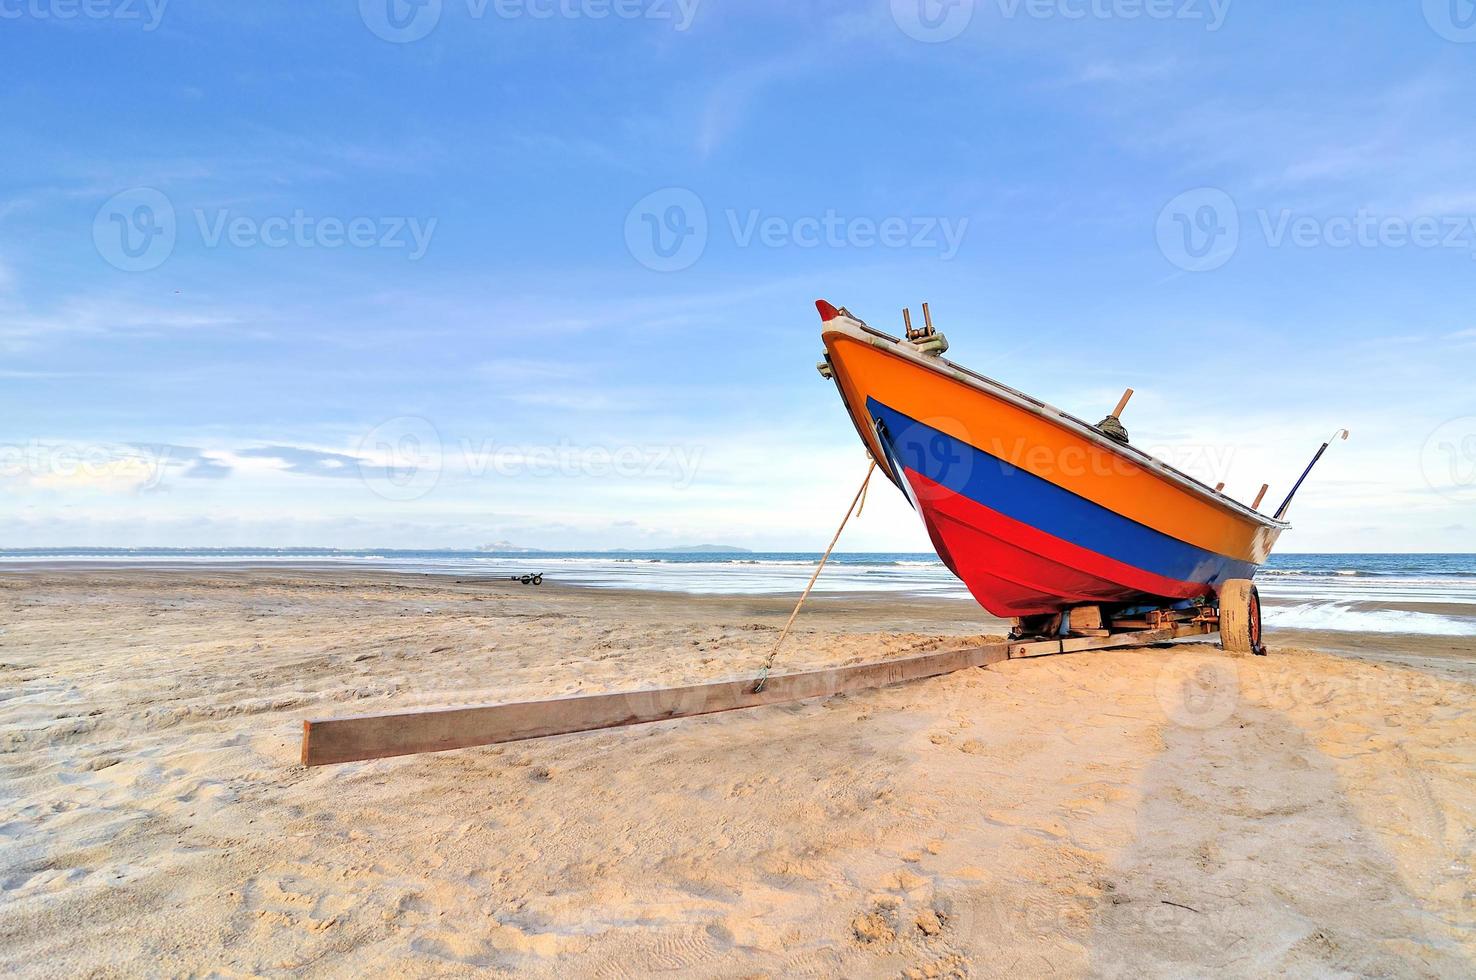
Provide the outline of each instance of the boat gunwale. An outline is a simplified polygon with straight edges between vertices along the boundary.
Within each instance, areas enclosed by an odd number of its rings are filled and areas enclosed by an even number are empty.
[[[1112,440],[1089,423],[1038,399],[941,356],[924,355],[903,339],[890,335],[844,313],[824,322],[821,334],[823,342],[832,332],[887,351],[930,371],[963,383],[981,392],[1006,401],[1087,438],[1092,444],[1149,469],[1212,503],[1237,515],[1249,518],[1262,527],[1284,531],[1292,525],[1253,509],[1134,446]],[[886,342],[886,347],[876,344],[877,340]]]

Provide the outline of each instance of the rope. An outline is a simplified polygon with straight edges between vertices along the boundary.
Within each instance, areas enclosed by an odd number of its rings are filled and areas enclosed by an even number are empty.
[[[764,690],[769,674],[781,645],[787,636],[802,606],[812,589],[853,512],[859,515],[858,504],[864,509],[864,500],[869,482],[876,465],[874,459],[869,462],[865,478],[847,510],[837,530],[794,608],[786,624],[764,663],[752,693],[757,694]]]
[[[1129,437],[1126,429],[1116,415],[1109,415],[1095,426],[1102,433],[1115,441],[1125,444],[1129,444]]]

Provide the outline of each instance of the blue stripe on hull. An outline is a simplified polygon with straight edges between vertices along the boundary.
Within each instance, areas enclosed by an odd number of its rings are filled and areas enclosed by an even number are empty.
[[[1151,573],[1182,582],[1215,584],[1231,578],[1250,578],[1257,569],[1255,565],[1197,547],[1125,517],[869,398],[867,412],[884,423],[887,440],[903,465],[944,486],[1002,514],[1078,546]]]

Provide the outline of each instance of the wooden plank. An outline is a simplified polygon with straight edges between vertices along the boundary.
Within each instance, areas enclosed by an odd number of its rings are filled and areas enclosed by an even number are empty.
[[[924,678],[1003,661],[1010,657],[1007,643],[921,654],[893,660],[798,673],[770,676],[762,693],[753,694],[754,677],[663,689],[583,695],[534,701],[321,720],[304,721],[301,764],[312,766],[453,749],[638,724],[830,695]]]
[[[314,766],[484,745],[646,723],[837,694],[931,677],[1017,658],[1144,645],[1214,633],[1207,624],[1193,623],[1153,630],[961,648],[878,662],[770,677],[762,693],[753,693],[754,677],[671,688],[606,693],[502,704],[304,721],[301,764]]]
[[[1104,625],[1101,607],[1093,605],[1074,608],[1068,611],[1070,633],[1085,633],[1089,631],[1102,629]]]

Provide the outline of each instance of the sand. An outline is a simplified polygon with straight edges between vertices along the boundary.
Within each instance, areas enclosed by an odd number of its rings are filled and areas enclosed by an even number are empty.
[[[747,976],[1292,975],[1470,976],[1476,969],[1476,641],[1283,633],[1267,658],[1229,658],[1204,644],[1031,659],[861,694],[593,734],[308,770],[296,764],[303,718],[647,686],[750,672],[769,650],[787,600],[616,593],[387,574],[51,571],[0,577],[0,972],[30,975],[313,975]],[[1001,631],[970,604],[844,598],[813,599],[780,662],[791,667],[860,662]]]

